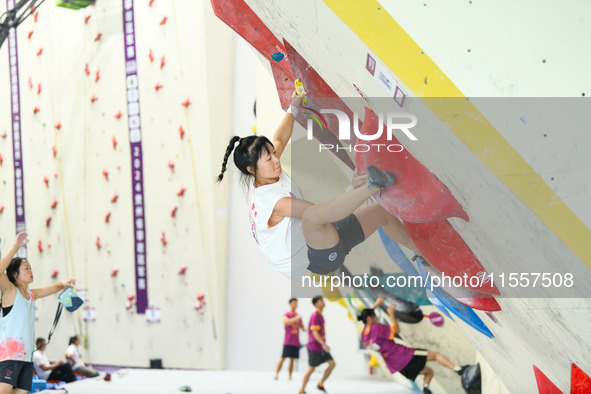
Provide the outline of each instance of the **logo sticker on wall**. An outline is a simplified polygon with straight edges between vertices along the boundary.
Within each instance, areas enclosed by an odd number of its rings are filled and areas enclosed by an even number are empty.
[[[368,53],[367,55],[366,68],[372,76],[374,76],[386,91],[395,101],[402,108],[406,95],[402,89],[398,85],[392,76],[390,75],[385,66],[383,66],[378,62]]]

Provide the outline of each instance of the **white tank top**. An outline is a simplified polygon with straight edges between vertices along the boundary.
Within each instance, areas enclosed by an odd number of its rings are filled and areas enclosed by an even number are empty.
[[[26,300],[17,288],[15,301],[9,313],[4,317],[0,316],[0,361],[13,360],[32,362],[34,348],[35,334],[34,327],[35,313],[34,298],[33,293],[27,290],[29,294],[30,300]]]

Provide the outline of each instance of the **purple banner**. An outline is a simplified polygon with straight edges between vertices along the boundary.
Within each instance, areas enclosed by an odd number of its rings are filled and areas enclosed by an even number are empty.
[[[24,192],[24,176],[22,156],[21,133],[20,96],[17,41],[16,29],[12,27],[9,31],[8,40],[9,61],[11,90],[11,111],[12,129],[13,151],[14,178],[15,186],[15,206],[16,232],[18,233],[26,230],[25,217]],[[15,0],[7,0],[7,10],[12,10],[15,4]],[[26,248],[21,248],[18,255],[21,257],[26,257]]]
[[[146,247],[146,237],[144,197],[143,190],[143,166],[141,136],[140,105],[139,100],[139,87],[137,71],[134,22],[134,7],[133,0],[123,0],[123,18],[126,71],[126,83],[128,110],[128,125],[131,151],[132,173],[132,193],[134,224],[136,285],[137,313],[144,314],[148,304],[147,290]]]

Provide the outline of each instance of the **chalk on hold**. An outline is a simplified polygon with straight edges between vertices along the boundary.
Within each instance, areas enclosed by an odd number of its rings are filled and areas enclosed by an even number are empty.
[[[199,301],[195,301],[194,306],[194,307],[196,310],[200,310],[202,309],[202,305]]]
[[[114,194],[112,198],[111,199],[111,203],[116,203],[118,199],[119,195],[118,194]]]
[[[271,56],[271,58],[277,62],[279,62],[283,59],[285,55],[283,53],[277,52],[279,53],[273,53]]]
[[[54,209],[56,208],[58,203],[57,199],[54,199],[54,200],[51,205],[51,208]]]
[[[114,113],[114,117],[117,119],[120,119],[122,117],[122,113],[123,112],[119,111],[115,114]]]
[[[177,196],[181,197],[182,195],[183,197],[186,190],[186,188],[185,187],[181,187],[177,193]]]
[[[180,140],[184,139],[185,130],[184,129],[182,125],[179,128]]]

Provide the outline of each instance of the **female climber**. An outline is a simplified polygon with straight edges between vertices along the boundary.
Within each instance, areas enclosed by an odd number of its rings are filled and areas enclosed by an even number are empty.
[[[270,141],[264,136],[233,137],[227,147],[217,182],[223,179],[229,157],[233,153],[234,163],[241,173],[243,182],[248,187],[251,229],[254,237],[270,265],[288,278],[302,276],[308,271],[324,275],[332,273],[343,265],[345,257],[353,247],[362,242],[380,227],[395,241],[418,253],[401,222],[378,204],[361,206],[373,194],[397,182],[392,172],[383,172],[375,166],[368,166],[367,176],[353,176],[353,190],[343,193],[330,201],[316,205],[304,199],[301,191],[282,169],[280,158],[292,134],[293,124],[305,93],[298,97],[294,91],[291,105]]]
[[[460,376],[469,365],[460,367],[453,364],[444,356],[439,353],[423,349],[419,349],[409,348],[395,342],[394,337],[400,330],[398,323],[394,315],[395,309],[395,303],[388,308],[388,314],[392,322],[391,326],[378,323],[374,309],[364,309],[358,317],[365,325],[362,335],[362,341],[366,347],[381,354],[388,368],[392,373],[400,372],[408,379],[413,380],[419,375],[425,375],[423,394],[432,394],[429,385],[434,375],[433,370],[425,365],[427,361],[436,361],[440,364],[454,371]],[[373,307],[380,306],[380,298]]]
[[[15,243],[0,261],[0,289],[2,293],[0,308],[0,394],[26,394],[32,388],[33,366],[32,358],[35,347],[35,310],[34,301],[39,298],[45,297],[55,293],[67,287],[73,287],[75,280],[65,280],[45,287],[33,289],[28,288],[29,284],[33,282],[33,275],[30,263],[25,258],[13,257],[19,249],[27,244],[27,234],[23,232],[17,235]]]

